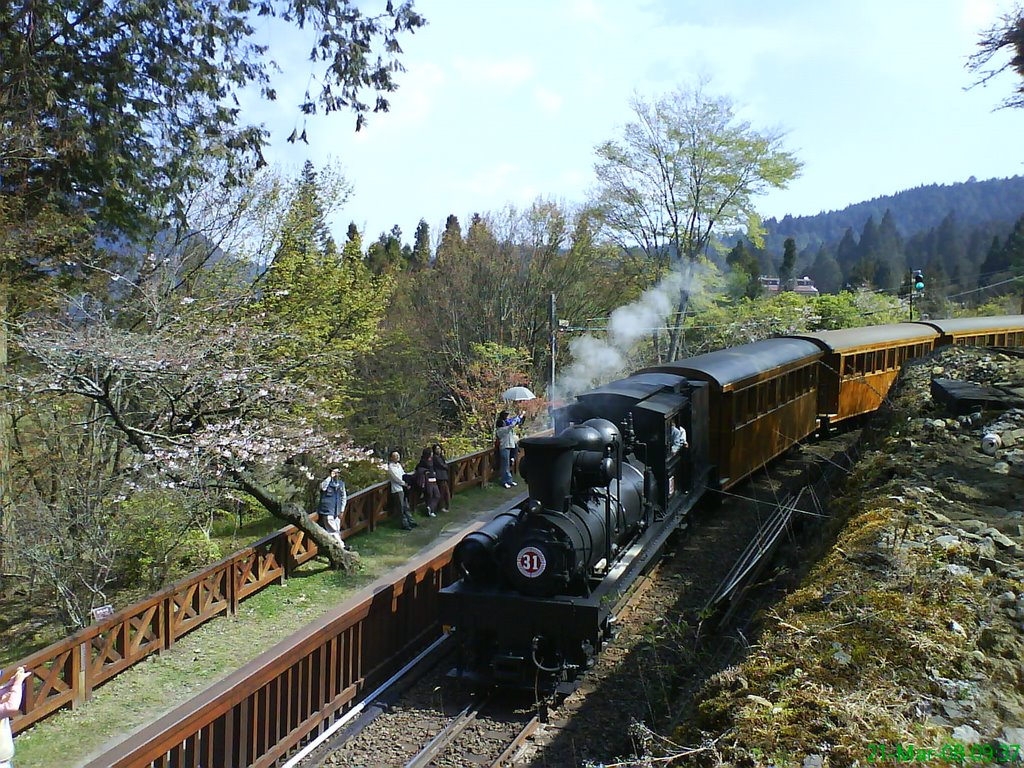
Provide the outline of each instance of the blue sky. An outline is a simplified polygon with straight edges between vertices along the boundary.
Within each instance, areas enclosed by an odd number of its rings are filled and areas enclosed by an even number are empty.
[[[576,203],[586,200],[593,186],[594,146],[620,136],[634,92],[649,99],[707,78],[709,93],[731,97],[740,116],[756,128],[785,130],[787,147],[804,163],[802,175],[787,188],[758,199],[762,216],[813,214],[920,185],[1024,174],[1024,110],[995,109],[1017,83],[1012,74],[1000,75],[989,86],[966,90],[974,78],[963,65],[976,48],[977,35],[1013,8],[1010,0],[662,0],[418,0],[416,8],[430,24],[402,41],[405,67],[389,113],[373,115],[361,133],[353,133],[354,118],[346,113],[308,119],[309,144],[288,145],[283,139],[304,121],[293,109],[309,82],[308,45],[292,37],[274,35],[273,52],[284,68],[277,104],[246,113],[273,131],[268,160],[292,174],[308,158],[318,165],[339,162],[355,192],[332,222],[337,236],[354,220],[369,240],[398,223],[408,243],[421,216],[436,238],[449,212],[466,224],[472,213],[527,206],[538,197]],[[384,5],[374,0],[360,4],[368,11]]]

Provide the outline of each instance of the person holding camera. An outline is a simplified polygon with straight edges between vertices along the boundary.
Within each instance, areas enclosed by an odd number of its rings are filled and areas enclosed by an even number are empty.
[[[515,431],[515,427],[522,422],[526,413],[522,411],[516,416],[510,416],[508,411],[503,410],[499,413],[495,426],[495,437],[498,450],[498,467],[501,474],[501,482],[504,488],[510,488],[517,485],[511,473],[511,463],[517,449],[518,437]]]
[[[0,768],[12,768],[15,751],[12,732],[10,725],[10,719],[20,714],[25,682],[32,674],[23,667],[18,667],[13,676],[7,683],[0,687]]]
[[[318,510],[319,518],[322,525],[338,542],[341,546],[345,546],[341,534],[342,519],[347,503],[347,494],[346,485],[340,476],[340,467],[335,466],[330,469],[330,474],[320,484],[321,495]]]

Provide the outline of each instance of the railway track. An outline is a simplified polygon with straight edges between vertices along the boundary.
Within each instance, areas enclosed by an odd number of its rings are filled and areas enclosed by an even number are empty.
[[[520,748],[541,723],[540,715],[510,706],[507,700],[495,699],[492,694],[476,699],[469,704],[440,731],[421,751],[405,764],[405,768],[437,768],[473,765],[500,768],[513,765]]]
[[[455,652],[445,640],[411,664],[386,687],[369,697],[358,713],[350,714],[346,723],[302,758],[289,761],[288,768],[327,768],[385,766],[404,766],[408,768],[463,768],[467,766],[488,766],[500,768],[522,765],[532,737],[543,728],[550,734],[558,729],[557,725],[546,724],[549,701],[540,705],[530,696],[496,692],[480,693],[448,677],[448,671],[455,663]],[[629,611],[629,606],[642,599],[651,583],[650,576],[639,578],[628,593],[621,596],[615,611],[617,615]]]
[[[615,608],[621,635],[602,655],[596,668],[581,679],[580,689],[549,711],[539,713],[533,701],[479,695],[446,676],[454,661],[454,652],[443,644],[408,669],[389,690],[376,693],[358,715],[300,762],[289,763],[287,768],[325,768],[385,766],[460,768],[467,766],[575,766],[610,743],[623,744],[631,722],[658,719],[650,703],[668,694],[658,688],[686,688],[695,683],[666,678],[691,673],[702,680],[711,670],[692,653],[699,642],[707,643],[733,615],[749,583],[761,573],[775,546],[785,540],[791,518],[819,504],[807,486],[816,451],[825,454],[824,463],[835,462],[830,453],[845,451],[849,438],[811,445],[722,500],[721,508],[696,515],[687,534],[673,540],[659,564],[638,580]]]
[[[433,654],[426,655],[389,689],[378,692],[358,716],[301,760],[288,764],[296,768],[333,768],[341,766],[406,766],[410,768],[460,768],[464,766],[512,766],[521,746],[534,732],[541,721],[541,715],[529,701],[482,694],[453,683],[446,675],[455,659],[451,649],[442,644]]]

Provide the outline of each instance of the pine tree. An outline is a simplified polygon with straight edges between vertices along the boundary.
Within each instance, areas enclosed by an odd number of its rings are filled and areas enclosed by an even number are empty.
[[[349,377],[349,361],[355,354],[368,351],[376,343],[379,323],[391,293],[388,281],[373,278],[362,258],[358,231],[349,226],[349,238],[340,254],[323,218],[324,207],[313,168],[308,163],[295,187],[283,226],[281,240],[270,266],[261,281],[262,293],[255,307],[258,321],[275,333],[278,343],[265,352],[272,359],[291,361],[291,378],[323,388],[334,409],[340,409],[346,397],[346,383]]]
[[[849,274],[857,260],[858,255],[857,243],[852,228],[847,228],[843,236],[836,249],[835,259],[845,274]]]
[[[421,270],[429,266],[431,257],[430,238],[430,231],[427,222],[421,218],[416,229],[410,262],[411,268],[415,271]]]
[[[887,209],[878,228],[877,239],[877,257],[878,261],[875,276],[875,284],[879,289],[889,291],[895,290],[899,287],[902,275],[905,271],[906,265],[903,242],[891,211]]]
[[[858,260],[878,260],[880,253],[880,240],[878,227],[875,222],[874,215],[868,217],[862,230],[856,249]]]
[[[401,268],[404,262],[402,252],[401,236],[402,232],[400,228],[396,223],[389,233],[382,232],[376,241],[370,245],[367,254],[367,263],[374,274],[380,275],[393,272]]]
[[[761,266],[757,257],[741,238],[726,257],[726,263],[732,270],[731,291],[734,295],[752,298],[762,293],[759,279],[761,272]]]
[[[809,273],[820,293],[837,293],[843,284],[843,275],[838,263],[826,246],[822,245],[819,249]]]
[[[451,259],[456,259],[463,246],[463,238],[460,224],[458,218],[454,214],[450,214],[447,218],[445,228],[442,234],[440,242],[437,249],[436,258],[437,264],[442,264]]]
[[[787,238],[784,242],[784,250],[782,263],[779,268],[780,290],[792,290],[794,287],[793,276],[797,253],[796,244],[794,238]]]
[[[363,262],[362,243],[362,238],[358,229],[354,223],[350,223],[346,236],[346,241],[342,250],[342,257],[345,262],[355,262],[359,263]]]
[[[362,236],[355,222],[350,222],[346,232],[346,243],[357,241],[361,243]]]
[[[1024,215],[1017,222],[1002,247],[1002,260],[1016,277],[1024,274]]]

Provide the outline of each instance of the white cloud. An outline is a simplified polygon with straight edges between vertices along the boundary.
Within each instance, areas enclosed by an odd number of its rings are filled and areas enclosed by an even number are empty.
[[[457,57],[454,61],[454,69],[461,79],[473,84],[502,88],[514,88],[532,79],[536,73],[535,65],[531,60],[523,56],[515,56],[506,58],[489,59]]]
[[[470,174],[465,175],[460,178],[450,178],[449,185],[454,191],[470,193],[475,196],[490,198],[500,195],[506,195],[513,186],[521,170],[517,164],[504,162],[485,168],[481,168]],[[494,207],[501,207],[500,204]]]
[[[537,102],[546,113],[554,113],[559,111],[563,103],[563,99],[561,95],[543,86],[539,86],[534,89],[534,96]]]

